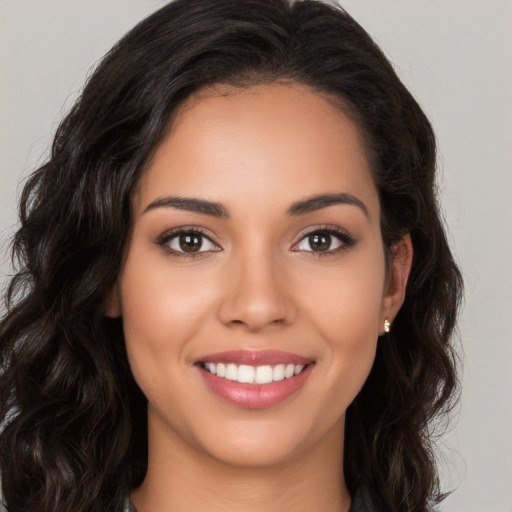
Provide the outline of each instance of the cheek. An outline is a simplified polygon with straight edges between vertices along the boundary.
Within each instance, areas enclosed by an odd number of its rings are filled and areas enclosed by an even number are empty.
[[[136,247],[129,254],[121,278],[122,312],[126,337],[135,340],[143,340],[148,347],[168,346],[172,341],[190,338],[201,324],[202,319],[214,300],[214,287],[206,285],[211,281],[200,272],[188,272],[182,268],[171,265],[161,254],[150,251],[137,251]]]
[[[375,355],[379,330],[379,321],[385,280],[384,259],[369,253],[365,255],[358,254],[354,261],[346,262],[325,275],[315,275],[315,287],[311,281],[308,286],[310,290],[308,301],[304,301],[303,306],[306,320],[321,340],[320,349],[319,368],[332,391],[328,399],[339,403],[336,409],[343,412],[355,397],[363,385],[371,369]]]
[[[301,296],[307,296],[307,300],[302,304],[308,311],[308,316],[335,346],[338,339],[356,348],[364,340],[369,338],[374,339],[379,333],[379,320],[383,299],[385,279],[385,269],[384,258],[381,247],[375,247],[375,250],[368,250],[350,255],[340,263],[318,271],[305,280]]]
[[[180,374],[183,369],[189,367],[190,360],[188,356],[190,349],[188,342],[196,337],[214,303],[213,296],[213,289],[205,287],[203,279],[196,279],[181,270],[172,268],[161,254],[154,256],[151,251],[142,251],[135,247],[130,252],[124,266],[120,281],[121,307],[126,346],[131,368],[137,382],[150,401],[162,394],[162,389],[168,389],[168,380],[171,376]]]

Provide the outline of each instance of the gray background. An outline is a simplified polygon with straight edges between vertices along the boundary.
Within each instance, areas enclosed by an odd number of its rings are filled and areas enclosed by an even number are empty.
[[[442,441],[440,453],[444,487],[457,489],[445,502],[443,509],[448,512],[512,512],[512,502],[512,199],[512,1],[504,0],[348,0],[342,3],[374,37],[395,64],[399,74],[416,96],[431,119],[439,137],[441,195],[453,248],[464,272],[467,289],[465,307],[460,324],[460,333],[465,357],[463,395],[454,428]],[[77,95],[88,71],[102,54],[134,23],[164,3],[158,0],[0,0],[0,237],[4,240],[11,235],[16,223],[16,199],[23,179],[38,163],[42,163],[58,121]],[[0,251],[0,276],[4,282],[10,272],[5,241]]]

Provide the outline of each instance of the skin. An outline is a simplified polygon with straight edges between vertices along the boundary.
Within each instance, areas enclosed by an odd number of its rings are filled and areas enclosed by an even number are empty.
[[[300,84],[274,84],[241,90],[217,87],[192,96],[183,104],[133,195],[133,230],[119,280],[107,297],[107,315],[123,317],[128,355],[135,378],[148,399],[149,467],[145,481],[131,496],[139,512],[166,510],[202,510],[281,511],[291,507],[296,511],[348,511],[351,499],[345,487],[342,469],[345,412],[368,377],[385,319],[392,321],[402,303],[413,251],[408,235],[396,246],[387,268],[381,236],[379,199],[366,156],[364,142],[356,125],[325,98]],[[283,350],[315,360],[313,370],[301,389],[280,404],[257,410],[238,407],[222,400],[205,385],[194,362],[203,355],[236,349]],[[156,243],[166,231],[182,226],[200,228],[212,241],[192,259],[169,250],[169,244]],[[164,205],[147,209],[150,204],[167,196],[189,197],[220,203],[230,216],[218,217]],[[335,204],[298,215],[288,215],[290,205],[316,195],[348,193],[365,205]],[[356,242],[351,246],[331,238],[334,251],[315,252],[307,242],[308,233],[330,226],[346,231]]]

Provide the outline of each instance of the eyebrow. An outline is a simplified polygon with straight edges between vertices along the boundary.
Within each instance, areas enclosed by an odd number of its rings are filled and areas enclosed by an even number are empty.
[[[145,213],[151,210],[162,207],[170,207],[182,210],[195,212],[221,218],[225,218],[229,217],[229,214],[225,207],[219,203],[209,201],[201,199],[172,196],[157,199],[148,205],[145,209],[143,213]]]
[[[287,212],[289,216],[293,216],[300,215],[321,209],[329,206],[342,204],[347,205],[356,206],[364,213],[366,217],[369,217],[369,213],[367,207],[361,200],[354,196],[346,193],[341,193],[337,194],[327,194],[314,196],[294,203],[292,205]]]
[[[157,199],[149,204],[145,209],[143,214],[151,210],[158,208],[172,208],[199,213],[219,218],[229,218],[229,214],[226,208],[220,203],[194,198],[189,198],[174,196],[169,196]],[[297,216],[335,205],[342,204],[356,206],[364,213],[366,217],[369,217],[368,209],[364,203],[356,197],[350,194],[343,193],[337,194],[327,194],[315,196],[293,203],[287,211],[288,216]]]

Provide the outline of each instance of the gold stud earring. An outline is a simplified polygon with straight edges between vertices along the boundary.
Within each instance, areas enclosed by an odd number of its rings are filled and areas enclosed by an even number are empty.
[[[384,332],[389,334],[391,325],[388,319],[385,319],[384,324]]]

